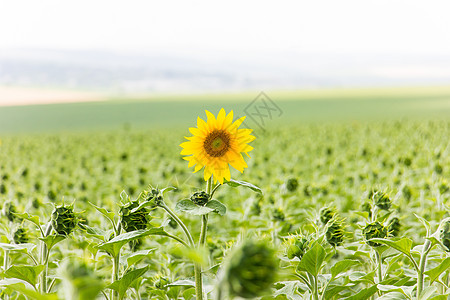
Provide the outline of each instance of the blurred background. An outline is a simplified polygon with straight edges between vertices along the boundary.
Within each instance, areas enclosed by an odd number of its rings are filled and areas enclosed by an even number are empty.
[[[395,100],[397,107],[385,106],[379,112],[404,111],[407,107],[396,100],[422,99],[413,104],[418,114],[431,111],[443,115],[450,113],[450,40],[448,32],[450,25],[448,1],[285,1],[278,3],[271,1],[228,1],[224,3],[208,1],[77,1],[0,1],[0,131],[6,132],[44,128],[78,128],[74,124],[87,127],[145,123],[138,117],[143,108],[168,112],[167,106],[155,107],[156,103],[197,102],[194,111],[177,111],[177,121],[192,120],[192,113],[203,109],[205,105],[227,106],[230,102],[239,102],[241,111],[263,91],[289,116],[310,116],[308,107],[291,110],[292,100],[302,100],[302,105],[313,105],[315,114],[336,115],[336,110],[327,112],[329,99],[370,99],[372,107],[366,103],[351,116],[368,116],[367,112],[381,107],[375,102],[388,104]],[[103,102],[108,99],[108,106],[77,105],[60,107],[60,103]],[[339,104],[344,117],[361,102]],[[35,107],[35,104],[59,104],[55,106]],[[34,106],[25,108],[16,108],[20,105]],[[320,103],[316,99],[327,100]]]

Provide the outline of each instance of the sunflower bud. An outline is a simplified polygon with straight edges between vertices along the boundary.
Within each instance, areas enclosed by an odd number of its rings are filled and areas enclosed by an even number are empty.
[[[325,225],[336,215],[336,211],[334,208],[324,207],[320,209],[319,213],[320,221],[321,221],[323,225]]]
[[[129,232],[137,230],[146,229],[151,219],[149,214],[149,210],[145,207],[138,208],[139,206],[139,201],[135,200],[128,203],[120,207],[119,214],[122,227],[126,232]]]
[[[289,192],[293,192],[297,190],[299,183],[298,185],[298,180],[295,178],[289,178],[286,183],[286,188]]]
[[[450,217],[447,218],[441,221],[441,223],[439,227],[439,236],[442,243],[445,247],[447,252],[450,252]]]
[[[15,244],[18,244],[27,243],[29,240],[26,229],[24,228],[19,228],[14,232],[13,239]]]
[[[52,216],[51,220],[53,229],[59,234],[67,236],[74,230],[77,224],[77,218],[73,210],[73,206],[65,206],[63,205],[59,207],[55,207],[54,211],[52,212]]]
[[[169,220],[168,224],[172,229],[176,229],[178,227],[178,223],[172,218],[169,218]]]
[[[398,236],[400,231],[401,225],[400,220],[396,217],[394,217],[389,221],[388,226],[388,232],[390,236],[394,236],[394,237]]]
[[[199,206],[203,206],[209,201],[210,195],[203,191],[198,191],[200,192],[195,192],[190,198],[190,200]]]
[[[366,225],[362,232],[367,244],[373,247],[378,247],[382,245],[379,243],[374,242],[370,241],[369,240],[373,238],[386,238],[388,235],[388,229],[377,221],[373,223],[371,223]]]
[[[296,257],[300,259],[301,260],[303,256],[308,250],[310,246],[311,241],[310,241],[309,237],[291,237],[288,241],[287,243],[286,254],[289,259],[292,259]]]
[[[284,221],[285,219],[285,215],[282,209],[280,208],[274,208],[271,212],[271,216],[273,221]]]
[[[165,289],[165,286],[169,284],[170,282],[171,281],[167,278],[160,275],[156,275],[153,279],[152,282],[153,280],[154,287],[161,290]]]
[[[334,247],[341,245],[343,243],[345,231],[344,229],[344,225],[342,219],[334,218],[327,223],[326,230],[326,239],[329,244]]]
[[[242,298],[255,298],[265,293],[272,286],[276,279],[276,275],[278,263],[274,250],[268,246],[268,243],[261,241],[255,241],[247,240],[231,253],[224,265],[224,281],[228,288],[228,291],[231,296],[238,296]]]
[[[150,191],[144,190],[141,194],[141,198],[145,201],[154,203],[152,208],[154,208],[163,204],[163,198],[162,194],[160,190],[156,188],[152,188]]]
[[[388,196],[384,193],[376,193],[374,196],[374,204],[380,209],[385,210],[389,210],[391,206],[391,201]]]
[[[15,205],[10,201],[6,201],[3,206],[2,213],[10,222],[13,222],[17,220],[21,221],[19,220],[21,219],[14,214],[17,212]]]
[[[364,212],[368,212],[368,215],[370,219],[372,216],[372,207],[370,203],[368,202],[364,202],[361,206],[361,210]]]

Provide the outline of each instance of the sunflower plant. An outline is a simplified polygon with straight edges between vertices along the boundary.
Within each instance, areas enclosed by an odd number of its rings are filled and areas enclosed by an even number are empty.
[[[214,212],[220,215],[224,215],[226,211],[225,205],[212,198],[218,188],[224,184],[234,187],[243,186],[261,193],[259,188],[249,183],[231,179],[230,166],[242,173],[248,166],[244,159],[243,153],[250,158],[249,152],[254,148],[248,144],[255,139],[251,129],[243,129],[239,128],[245,119],[244,117],[234,120],[233,110],[228,115],[222,107],[216,117],[206,109],[207,121],[197,117],[197,127],[188,128],[193,136],[185,138],[189,141],[181,143],[183,159],[189,162],[188,167],[194,167],[194,173],[204,169],[205,191],[196,192],[188,199],[182,200],[176,204],[176,211],[188,213],[201,216],[201,228],[199,240],[196,247],[200,248],[205,246],[207,232],[208,214]],[[203,299],[202,269],[200,264],[196,264],[194,268],[195,278],[196,299]],[[182,228],[186,230],[186,234],[191,241],[191,246],[195,246],[191,235],[179,218],[171,216],[179,222]]]

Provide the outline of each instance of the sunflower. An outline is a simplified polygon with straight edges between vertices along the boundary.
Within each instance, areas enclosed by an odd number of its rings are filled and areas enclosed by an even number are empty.
[[[194,173],[205,167],[204,172],[204,176],[205,182],[213,176],[215,184],[218,180],[222,185],[225,178],[228,182],[231,178],[229,165],[242,173],[244,169],[248,167],[243,157],[242,152],[250,157],[248,153],[254,148],[247,144],[256,138],[251,135],[252,129],[238,129],[246,117],[242,117],[233,122],[233,110],[227,116],[223,107],[216,118],[212,113],[206,110],[207,120],[206,122],[198,116],[197,123],[197,128],[193,127],[188,130],[194,135],[190,137],[185,137],[188,141],[179,145],[184,149],[180,153],[187,156],[182,157],[189,162],[188,167],[195,166]]]

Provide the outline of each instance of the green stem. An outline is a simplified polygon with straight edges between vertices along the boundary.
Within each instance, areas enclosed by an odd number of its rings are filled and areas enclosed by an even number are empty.
[[[375,250],[376,256],[377,265],[377,269],[378,283],[381,283],[382,281],[382,258],[380,252],[377,250]]]
[[[423,247],[422,252],[420,259],[418,275],[417,284],[417,298],[418,300],[421,293],[422,293],[424,281],[423,275],[424,275],[425,268],[427,256],[431,249],[431,241],[427,239]]]
[[[307,274],[306,272],[309,281],[312,288],[311,290],[310,288],[311,294],[312,292],[313,298],[315,300],[319,300],[318,293],[318,285],[317,276],[313,276],[313,275],[307,272]]]
[[[48,249],[46,244],[42,240],[41,249],[41,256],[40,254],[41,264],[42,264],[44,265],[44,269],[41,274],[40,283],[40,290],[41,294],[43,294],[47,292],[47,283],[48,265],[49,249]],[[47,226],[44,236],[44,238],[50,235],[50,234],[52,230],[52,226],[51,221],[50,221]]]
[[[315,300],[319,300],[319,295],[318,288],[319,284],[318,280],[318,276],[317,275],[315,276],[314,277],[315,284],[314,289],[314,298]]]
[[[173,220],[175,220],[180,227],[181,227],[187,238],[191,247],[194,247],[195,245],[194,241],[190,232],[187,228],[185,224],[179,218],[165,203],[163,203],[159,206],[162,208],[171,216]]]
[[[5,250],[4,252],[4,256],[3,271],[6,271],[8,269],[9,261],[9,250]],[[5,300],[9,300],[9,295],[5,295]]]
[[[50,293],[56,281],[56,278],[54,278],[48,288],[47,293]]]
[[[203,299],[202,269],[200,264],[195,264],[194,268],[196,297],[197,300],[203,300]],[[202,247],[205,244],[207,231],[208,216],[203,214],[202,219],[201,230],[200,235],[198,248]],[[208,180],[206,186],[206,193],[209,195],[213,194],[212,193],[213,179],[212,175]]]
[[[113,259],[113,268],[112,279],[112,283],[118,280],[119,278],[119,267],[120,251]],[[114,290],[112,292],[111,299],[113,300],[117,300],[119,297],[118,292]]]

